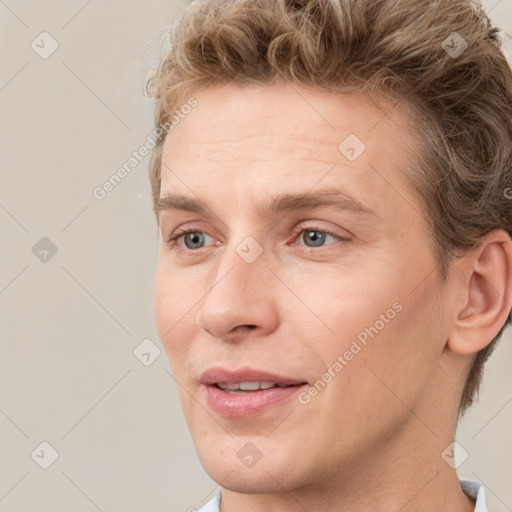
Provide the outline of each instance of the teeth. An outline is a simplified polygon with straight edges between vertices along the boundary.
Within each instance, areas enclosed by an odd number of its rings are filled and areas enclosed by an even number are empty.
[[[283,387],[280,385],[278,385],[272,382],[262,381],[258,381],[254,382],[243,382],[235,384],[217,383],[218,387],[224,390],[232,390],[253,391],[261,389],[268,389],[276,386]]]

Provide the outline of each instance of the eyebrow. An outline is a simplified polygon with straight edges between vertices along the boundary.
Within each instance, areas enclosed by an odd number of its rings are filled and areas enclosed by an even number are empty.
[[[343,210],[365,215],[379,217],[376,211],[367,206],[355,198],[335,188],[328,188],[319,191],[300,194],[285,194],[274,197],[260,208],[261,212],[265,215],[269,216],[299,210],[311,209],[324,206],[333,206]],[[161,211],[173,210],[190,212],[199,214],[206,217],[214,217],[210,210],[202,201],[172,193],[168,193],[160,197],[155,208],[157,214]]]

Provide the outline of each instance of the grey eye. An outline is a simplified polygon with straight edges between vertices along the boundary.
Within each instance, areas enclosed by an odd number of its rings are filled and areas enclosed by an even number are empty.
[[[306,244],[311,247],[315,247],[322,246],[325,241],[326,236],[331,236],[326,233],[319,230],[304,230],[303,239]],[[311,245],[308,244],[308,240],[311,241]]]
[[[185,246],[189,249],[196,249],[201,248],[201,244],[205,242],[204,241],[205,236],[203,233],[199,232],[192,232],[184,234],[184,240]]]

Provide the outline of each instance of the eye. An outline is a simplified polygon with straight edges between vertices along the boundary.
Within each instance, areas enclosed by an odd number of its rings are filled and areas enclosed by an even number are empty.
[[[338,241],[348,241],[348,239],[344,238],[337,234],[333,232],[327,230],[312,226],[305,227],[301,225],[298,240],[302,239],[304,242],[306,247],[310,248],[317,247],[321,247],[325,245],[325,241],[329,238],[333,238]]]
[[[213,238],[207,233],[196,228],[191,228],[187,229],[179,229],[170,236],[167,242],[171,249],[181,252],[186,251],[194,251],[206,247],[206,243],[209,238]],[[348,241],[348,239],[328,230],[323,229],[313,226],[300,226],[295,231],[298,235],[297,239],[302,239],[304,244],[297,244],[300,246],[302,245],[307,248],[323,247],[325,245],[333,245],[325,242],[331,237],[335,241]]]
[[[205,232],[192,228],[188,229],[178,230],[172,234],[167,243],[174,249],[181,250],[192,250],[201,249],[207,238],[211,238],[210,235]],[[179,248],[179,242],[181,238],[183,238],[185,249]]]

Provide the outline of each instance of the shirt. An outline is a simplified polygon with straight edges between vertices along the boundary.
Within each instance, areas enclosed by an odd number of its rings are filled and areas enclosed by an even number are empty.
[[[488,512],[485,496],[485,492],[483,486],[477,482],[466,480],[461,480],[461,486],[464,493],[476,501],[475,505],[474,512]],[[221,512],[219,507],[221,494],[219,493],[204,505],[198,512]]]

